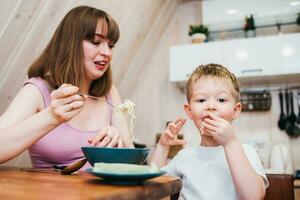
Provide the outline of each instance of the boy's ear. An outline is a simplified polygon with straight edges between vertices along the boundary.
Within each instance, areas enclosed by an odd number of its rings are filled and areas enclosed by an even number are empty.
[[[239,116],[241,112],[242,108],[242,105],[239,101],[238,104],[237,102],[234,108],[233,120],[237,119]]]
[[[186,114],[190,120],[192,118],[190,105],[189,104],[185,104],[184,107],[184,111],[185,109]]]

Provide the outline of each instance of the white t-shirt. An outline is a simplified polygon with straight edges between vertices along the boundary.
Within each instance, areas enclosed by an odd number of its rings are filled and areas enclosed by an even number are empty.
[[[166,170],[169,175],[180,177],[183,183],[183,187],[180,193],[179,200],[231,200],[238,199],[233,182],[228,164],[225,155],[224,149],[222,146],[212,147],[206,147],[200,146],[198,147],[186,148],[180,151],[162,170]],[[256,152],[250,145],[243,145],[244,151],[253,168],[254,168],[258,175],[263,176],[265,187],[268,187],[269,183],[264,172],[264,169]]]

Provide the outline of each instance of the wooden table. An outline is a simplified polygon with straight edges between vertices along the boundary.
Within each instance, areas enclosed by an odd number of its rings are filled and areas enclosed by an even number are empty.
[[[85,172],[81,172],[73,175],[62,175],[58,172],[49,170],[43,170],[8,167],[0,167],[0,199],[31,199],[29,200],[38,199],[75,199],[94,199],[101,200],[103,199],[116,200],[157,199],[167,197],[179,192],[182,186],[181,181],[176,178],[168,176],[163,176],[145,181],[142,185],[130,186],[111,185],[106,183],[100,178],[96,177]]]

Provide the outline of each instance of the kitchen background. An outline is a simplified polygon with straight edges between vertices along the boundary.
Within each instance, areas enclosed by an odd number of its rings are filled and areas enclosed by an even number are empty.
[[[291,137],[284,131],[280,130],[277,124],[280,114],[279,91],[285,92],[285,88],[293,88],[295,114],[299,113],[297,105],[297,94],[300,90],[300,26],[295,22],[300,11],[300,1],[292,0],[254,0],[250,1],[236,0],[213,0],[206,1],[186,0],[76,0],[0,0],[0,85],[1,97],[0,114],[6,109],[26,78],[26,72],[28,67],[46,45],[60,20],[71,8],[80,5],[90,5],[104,10],[111,14],[119,23],[121,31],[121,37],[114,51],[114,56],[112,66],[115,84],[119,89],[122,97],[130,99],[136,103],[136,116],[134,132],[136,136],[136,142],[148,145],[154,144],[156,135],[165,128],[165,123],[179,116],[185,116],[182,105],[186,102],[183,85],[187,74],[200,63],[218,62],[227,66],[239,77],[246,98],[266,99],[266,109],[262,111],[245,111],[234,123],[237,129],[238,136],[243,142],[253,144],[258,151],[265,167],[280,169],[281,165],[286,170],[291,172],[295,169],[300,169],[300,137]],[[210,35],[205,43],[193,45],[188,33],[190,24],[203,24],[208,26]],[[200,138],[190,121],[181,132],[190,145],[198,145]],[[243,29],[245,25],[245,16],[252,14],[256,25],[256,38],[253,34],[248,37]],[[26,151],[17,158],[3,165],[31,166]],[[264,96],[253,96],[248,93],[267,91]],[[258,107],[247,104],[252,100],[248,99],[245,103],[250,110]],[[192,56],[196,49],[196,56]],[[250,71],[245,68],[250,66]]]

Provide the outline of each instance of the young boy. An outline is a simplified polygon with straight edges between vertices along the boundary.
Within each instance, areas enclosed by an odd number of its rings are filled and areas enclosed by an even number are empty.
[[[198,199],[213,200],[220,199],[224,200],[243,199],[263,199],[265,195],[265,188],[268,187],[268,181],[265,175],[263,167],[255,150],[247,145],[241,145],[237,138],[231,122],[237,118],[241,111],[241,104],[239,101],[239,85],[234,75],[228,71],[225,67],[216,64],[200,65],[192,74],[187,83],[186,90],[187,104],[183,107],[189,119],[193,121],[201,136],[200,146],[196,147],[185,148],[181,151],[165,166],[170,146],[179,144],[184,145],[185,141],[177,139],[177,134],[187,120],[183,119],[179,119],[169,124],[167,128],[162,135],[153,154],[152,161],[165,170],[171,175],[180,177],[183,183],[183,187],[181,191],[179,199]]]

